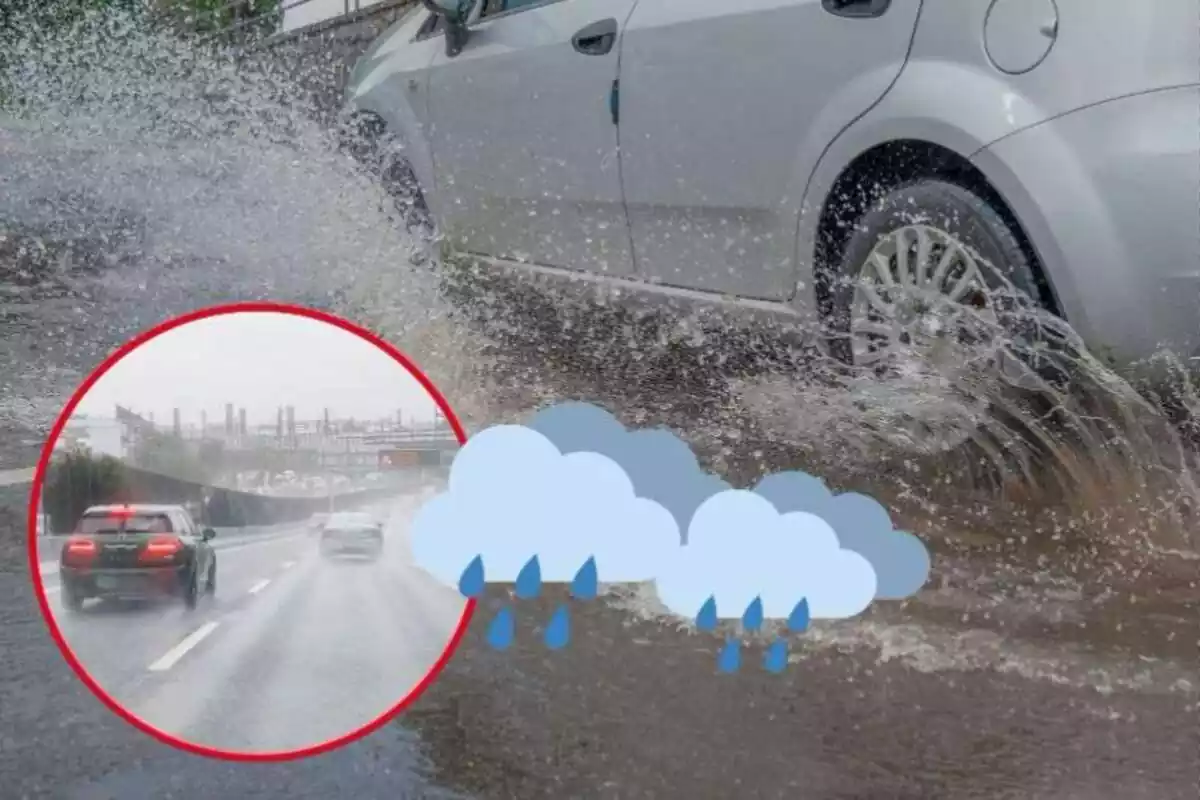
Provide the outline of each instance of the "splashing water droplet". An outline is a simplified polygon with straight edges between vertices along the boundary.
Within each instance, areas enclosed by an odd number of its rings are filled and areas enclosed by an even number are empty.
[[[715,597],[710,597],[703,605],[697,615],[696,620],[696,625],[699,630],[706,631],[710,631],[715,629],[718,621]]]
[[[569,608],[565,605],[560,605],[554,613],[546,629],[544,636],[545,645],[549,648],[555,650],[562,648],[570,641],[570,625]]]
[[[489,626],[486,637],[490,646],[497,650],[505,650],[512,644],[515,632],[515,619],[511,610],[507,607],[500,610]]]
[[[594,557],[589,557],[576,574],[571,586],[571,592],[574,597],[580,600],[591,600],[595,598],[598,592],[598,577],[597,568]]]
[[[521,599],[533,599],[539,595],[542,581],[540,563],[536,554],[525,565],[517,576],[516,585],[516,594]]]
[[[734,673],[740,668],[741,656],[741,645],[739,641],[731,638],[725,644],[718,658],[718,668],[721,672],[728,673]]]
[[[781,673],[786,669],[788,653],[787,642],[783,639],[776,639],[768,648],[765,654],[763,662],[764,668],[770,672],[777,674]]]
[[[788,620],[788,626],[791,631],[801,633],[807,630],[810,622],[810,614],[807,599],[802,599],[794,608]]]
[[[462,573],[458,586],[461,594],[469,598],[475,598],[482,594],[485,583],[485,572],[481,556],[476,556]]]
[[[742,618],[743,627],[748,631],[758,631],[762,626],[764,618],[763,605],[760,597],[756,597],[746,608]]]

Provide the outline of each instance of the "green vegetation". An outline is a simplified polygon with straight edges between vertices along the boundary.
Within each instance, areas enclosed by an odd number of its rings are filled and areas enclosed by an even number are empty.
[[[78,519],[89,506],[122,500],[128,489],[127,474],[122,462],[110,456],[95,456],[85,448],[74,448],[55,458],[48,471],[43,489],[43,511],[49,516],[51,531],[72,531]]]

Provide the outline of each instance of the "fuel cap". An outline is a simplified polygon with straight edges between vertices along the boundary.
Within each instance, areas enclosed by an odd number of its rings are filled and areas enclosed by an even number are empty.
[[[1058,11],[1054,0],[992,0],[984,22],[984,44],[989,60],[998,70],[1010,74],[1020,74],[1032,70],[1046,58],[1055,43],[1058,33]]]

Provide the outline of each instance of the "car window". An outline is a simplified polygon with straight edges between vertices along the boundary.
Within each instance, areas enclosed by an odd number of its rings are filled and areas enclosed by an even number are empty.
[[[351,513],[336,514],[332,515],[326,524],[326,527],[348,526],[373,525],[374,521],[370,515],[358,512],[349,512]]]
[[[185,510],[173,512],[172,519],[176,526],[177,530],[185,535],[194,535],[197,533],[195,524],[190,514]]]
[[[551,0],[484,0],[484,5],[480,13],[480,18],[484,18],[502,13],[519,10],[531,6],[545,4]]]
[[[85,515],[80,521],[78,532],[85,535],[97,535],[121,533],[171,533],[175,528],[167,515],[162,513],[148,514],[127,514],[104,512],[97,512]]]

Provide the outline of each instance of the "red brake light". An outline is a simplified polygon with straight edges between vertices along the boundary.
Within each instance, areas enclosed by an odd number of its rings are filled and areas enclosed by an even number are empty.
[[[166,535],[156,535],[149,540],[142,552],[142,557],[146,559],[160,559],[174,556],[182,547],[182,543],[176,536]]]
[[[127,518],[133,515],[133,510],[127,505],[124,507],[110,510],[110,516],[114,518]]]
[[[81,537],[73,537],[68,540],[66,547],[67,552],[72,555],[88,556],[96,554],[97,548],[96,544],[92,539]]]

